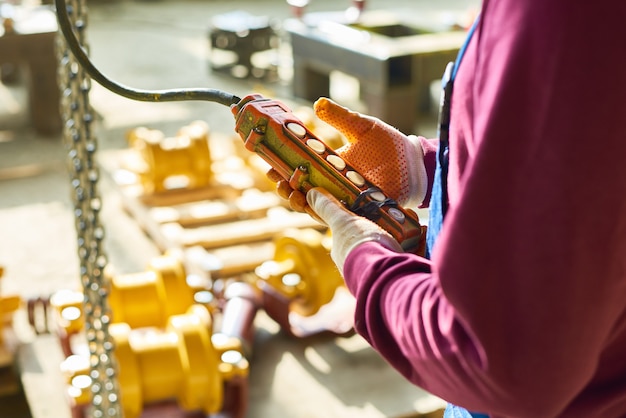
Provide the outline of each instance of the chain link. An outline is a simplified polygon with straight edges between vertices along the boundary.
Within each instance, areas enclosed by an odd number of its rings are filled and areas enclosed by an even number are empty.
[[[110,290],[110,284],[104,271],[108,261],[103,246],[104,230],[100,222],[101,199],[98,190],[99,171],[96,162],[97,139],[93,131],[94,116],[89,100],[91,80],[72,55],[63,37],[59,31],[56,47],[59,64],[58,69],[58,82],[61,93],[61,110],[64,123],[63,138],[68,154],[68,166],[71,182],[71,190],[77,236],[77,243],[80,266],[80,276],[84,292],[85,333],[89,347],[92,384],[91,388],[92,394],[91,410],[88,416],[98,418],[122,416],[117,378],[117,366],[114,354],[114,343],[109,333],[111,314],[107,298]],[[67,11],[73,24],[75,32],[82,45],[86,45],[85,38],[85,31],[87,24],[87,8],[84,0],[67,0]]]

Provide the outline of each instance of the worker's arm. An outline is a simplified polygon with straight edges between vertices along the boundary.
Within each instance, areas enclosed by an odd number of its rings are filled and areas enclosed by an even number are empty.
[[[623,325],[624,278],[626,177],[623,172],[626,149],[623,125],[626,115],[623,103],[626,91],[626,57],[612,50],[607,39],[626,39],[626,29],[620,22],[626,14],[626,2],[603,0],[583,9],[566,1],[509,1],[485,1],[480,28],[461,66],[453,97],[449,184],[450,206],[439,240],[432,252],[432,261],[397,252],[375,241],[359,243],[345,255],[344,274],[348,286],[357,299],[356,324],[358,332],[409,380],[444,399],[476,411],[512,416],[553,417],[563,413],[574,402],[579,409],[608,393],[600,383],[587,397],[582,392],[597,379],[606,378],[615,391],[620,380],[608,368],[599,376],[605,347]]]

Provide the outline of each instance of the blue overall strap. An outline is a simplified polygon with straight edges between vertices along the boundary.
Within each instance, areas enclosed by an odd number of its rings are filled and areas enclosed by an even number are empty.
[[[427,231],[427,246],[426,255],[430,258],[430,251],[440,233],[448,206],[448,198],[447,181],[449,157],[449,138],[450,110],[453,84],[463,56],[478,23],[478,17],[469,30],[468,35],[458,54],[455,62],[448,65],[442,79],[442,96],[440,105],[439,124],[438,130],[439,144],[434,181],[429,209],[429,223]],[[483,414],[470,412],[465,409],[448,403],[444,413],[444,418],[489,418]]]
[[[429,222],[427,230],[426,245],[426,257],[430,258],[430,252],[434,245],[443,225],[443,220],[447,211],[448,200],[447,185],[448,161],[448,152],[449,150],[448,139],[450,116],[451,95],[453,83],[451,77],[453,73],[453,63],[449,63],[444,73],[442,80],[442,89],[439,116],[439,125],[438,130],[439,144],[437,153],[436,166],[433,183],[429,208]]]
[[[489,418],[488,416],[483,414],[477,413],[469,413],[466,409],[456,406],[452,404],[447,404],[444,414],[443,418]]]
[[[450,109],[453,85],[464,54],[478,24],[480,15],[475,20],[472,25],[465,40],[458,53],[454,63],[449,63],[442,78],[442,91],[439,115],[438,132],[439,144],[436,162],[436,167],[429,208],[429,222],[426,241],[427,241],[426,256],[430,258],[430,252],[441,230],[448,205],[448,193],[447,186],[449,143]]]

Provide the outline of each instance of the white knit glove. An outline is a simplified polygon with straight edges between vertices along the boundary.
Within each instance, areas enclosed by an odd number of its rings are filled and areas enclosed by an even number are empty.
[[[348,210],[331,194],[323,188],[317,187],[310,190],[306,196],[309,207],[328,225],[332,233],[332,247],[330,255],[342,275],[345,260],[349,253],[360,244],[372,241],[379,242],[392,251],[403,252],[399,243],[387,232],[373,222]]]

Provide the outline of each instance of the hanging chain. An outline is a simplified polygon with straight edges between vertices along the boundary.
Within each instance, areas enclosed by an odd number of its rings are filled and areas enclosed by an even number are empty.
[[[71,180],[71,193],[73,199],[81,282],[84,290],[85,333],[89,347],[92,384],[92,397],[90,417],[98,418],[122,416],[117,379],[117,366],[114,355],[114,343],[109,333],[111,314],[107,297],[110,290],[110,284],[104,272],[107,260],[103,246],[104,230],[99,220],[101,201],[98,189],[99,172],[95,161],[97,142],[93,129],[94,116],[89,100],[91,80],[70,52],[63,36],[60,33],[57,37],[58,82],[61,93],[61,110],[64,123],[63,140],[68,153],[68,168]],[[87,22],[87,9],[84,0],[69,0],[67,4],[67,10],[81,44],[85,45],[85,30]]]

